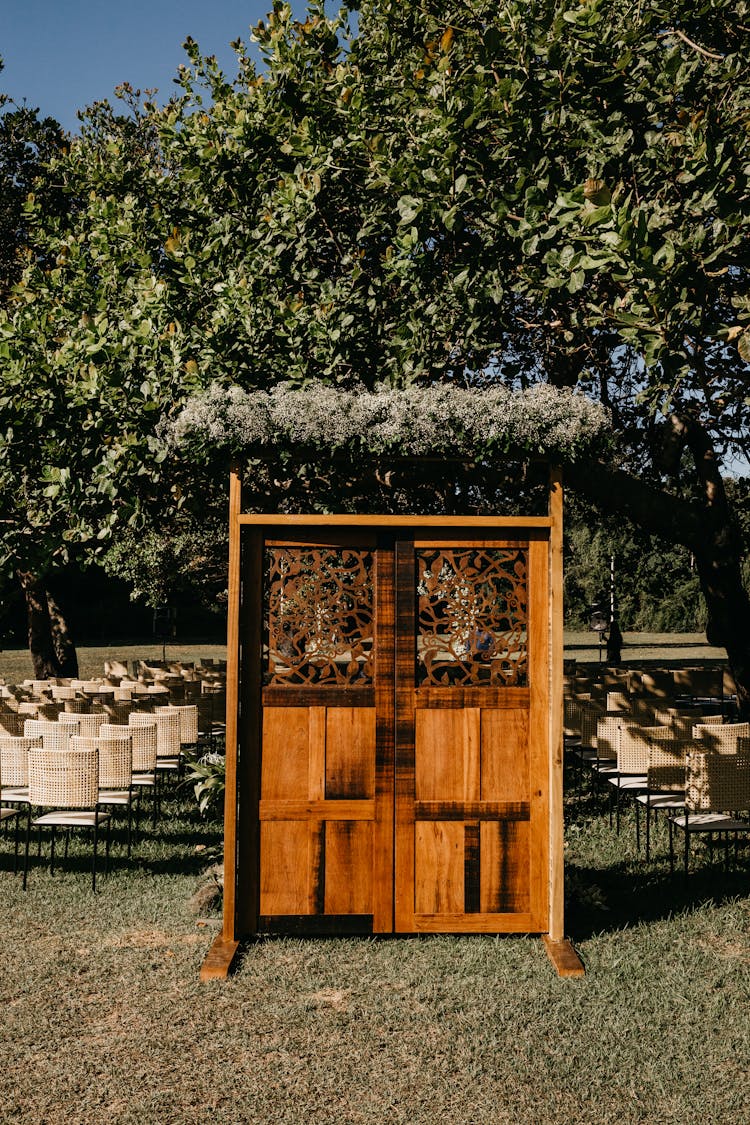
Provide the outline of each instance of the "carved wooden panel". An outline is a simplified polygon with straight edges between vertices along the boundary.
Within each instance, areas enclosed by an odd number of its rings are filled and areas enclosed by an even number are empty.
[[[417,551],[418,638],[417,653],[417,684],[427,686],[527,686],[527,586],[528,552],[526,548],[477,548],[423,548]]]
[[[373,551],[344,548],[300,547],[267,547],[265,553],[264,684],[276,686],[365,686],[373,682]]]

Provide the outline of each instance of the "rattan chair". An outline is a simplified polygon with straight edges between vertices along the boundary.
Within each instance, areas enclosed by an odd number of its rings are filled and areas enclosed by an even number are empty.
[[[750,738],[750,722],[730,724],[697,724],[693,729],[693,738],[700,741],[703,745],[699,748],[723,754],[736,754],[738,749],[738,738]]]
[[[0,736],[6,735],[15,737],[22,736],[25,719],[24,715],[12,710],[7,710],[3,708],[0,712]]]
[[[28,738],[40,738],[47,734],[53,734],[58,733],[63,729],[57,720],[35,719],[27,718],[24,723],[23,735]]]
[[[0,736],[0,775],[2,779],[2,785],[0,789],[0,799],[3,803],[16,805],[28,803],[28,754],[30,749],[42,747],[42,739],[20,736]]]
[[[620,823],[621,798],[624,793],[634,797],[647,791],[647,774],[651,742],[649,736],[663,737],[668,729],[663,727],[645,727],[622,721],[618,726],[616,738],[616,770],[607,774],[607,779],[611,786],[611,795],[614,795],[616,812],[616,830],[619,835]],[[640,851],[640,816],[636,814],[636,846]]]
[[[645,792],[638,794],[636,798],[637,804],[645,806],[646,818],[645,832],[646,844],[645,852],[646,862],[650,861],[652,814],[659,812],[673,813],[684,808],[687,753],[696,745],[689,739],[679,739],[667,728],[649,735],[649,756],[647,772],[647,786]]]
[[[119,728],[118,734],[105,736],[100,733],[94,737],[74,736],[71,740],[71,749],[98,749],[98,805],[108,808],[124,808],[127,812],[127,853],[130,857],[132,844],[132,741],[128,728]]]
[[[620,730],[625,725],[634,722],[632,714],[624,712],[613,712],[598,716],[596,728],[596,757],[590,761],[596,782],[602,778],[607,779],[617,774],[617,754]]]
[[[730,834],[736,839],[739,834],[750,834],[750,820],[740,818],[739,814],[750,812],[750,757],[746,754],[729,754],[706,751],[692,751],[687,756],[687,774],[684,813],[670,817],[670,854],[673,866],[673,828],[684,831],[684,872],[688,874],[691,836],[701,834],[723,838],[725,846],[725,863],[728,867]]]
[[[151,714],[131,713],[128,720],[130,725],[148,725],[156,721],[157,733],[157,760],[156,764],[157,772],[179,772],[181,753],[181,729],[180,714],[174,709],[166,706],[158,708]]]
[[[10,805],[5,804],[0,801],[0,824],[5,824],[7,829],[9,821],[14,819],[14,865],[13,869],[15,874],[17,870],[18,860],[19,836],[19,809],[16,800]],[[3,785],[2,766],[2,755],[0,752],[0,795],[3,794],[2,783]]]
[[[199,737],[198,708],[196,704],[171,704],[163,710],[174,712],[179,715],[180,743],[179,765],[178,769],[181,775],[184,769],[185,753],[186,749],[197,747]]]
[[[24,859],[23,884],[25,890],[27,881],[30,835],[32,826],[38,828],[41,836],[42,828],[49,827],[52,831],[51,841],[50,872],[54,873],[56,828],[66,828],[66,855],[69,831],[74,828],[93,829],[92,890],[96,890],[96,870],[98,835],[101,826],[107,827],[105,872],[108,868],[111,816],[100,809],[98,797],[98,753],[96,749],[80,749],[54,750],[31,748],[28,753],[29,763],[29,813],[27,824]],[[30,806],[50,809],[32,820]]]
[[[181,762],[180,727],[180,718],[178,713],[165,707],[157,707],[153,713],[132,712],[129,717],[129,725],[136,727],[151,728],[156,727],[156,756],[155,771],[156,783],[153,794],[153,822],[155,827],[158,814],[162,786],[161,782],[168,773],[179,773]]]
[[[157,725],[152,715],[147,715],[150,722],[131,725],[106,724],[100,728],[100,737],[116,737],[128,735],[131,741],[132,761],[131,786],[136,795],[136,836],[139,832],[140,820],[141,794],[145,791],[150,793],[153,803],[153,826],[156,826],[158,807],[156,794],[157,778],[156,768],[157,752]]]
[[[68,713],[64,713],[59,716],[58,721],[62,724],[76,728],[72,733],[81,737],[90,738],[95,738],[102,724],[106,721],[107,717],[106,713],[82,713],[76,714]]]

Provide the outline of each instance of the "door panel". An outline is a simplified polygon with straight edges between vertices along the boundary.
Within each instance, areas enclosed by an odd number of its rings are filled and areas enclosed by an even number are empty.
[[[546,918],[546,767],[546,739],[531,751],[531,730],[540,731],[547,712],[548,662],[545,540],[483,541],[480,546],[433,539],[428,543],[400,541],[396,548],[397,619],[396,854],[396,929],[400,932],[495,932],[543,929]],[[529,602],[532,570],[539,582],[541,598]]]
[[[545,930],[547,918],[549,625],[547,603],[548,544],[545,531],[510,540],[392,538],[385,531],[351,539],[342,531],[326,541],[265,543],[264,635],[260,785],[260,930],[309,932],[504,932]]]
[[[372,931],[374,908],[374,822],[384,813],[376,799],[377,760],[375,691],[376,639],[376,544],[332,539],[330,543],[267,543],[264,552],[265,588],[263,721],[261,751],[261,793],[260,912],[262,929],[325,929],[327,920],[334,930],[345,920],[350,928]]]

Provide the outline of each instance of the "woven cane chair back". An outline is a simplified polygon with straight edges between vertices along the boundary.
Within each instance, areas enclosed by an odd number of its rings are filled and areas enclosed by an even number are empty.
[[[686,758],[688,753],[694,746],[693,740],[676,738],[672,732],[665,728],[664,733],[652,734],[647,775],[647,786],[650,791],[668,793],[684,793],[686,781]]]
[[[91,809],[96,806],[98,798],[98,753],[96,749],[62,750],[31,748],[28,753],[29,763],[29,800],[31,804],[62,809]]]
[[[9,788],[22,788],[28,786],[28,757],[30,749],[37,749],[42,747],[42,739],[20,736],[0,736],[0,773],[3,785]]]
[[[750,757],[745,754],[728,755],[694,750],[687,757],[686,807],[692,812],[744,812],[750,810]]]
[[[0,736],[5,735],[17,737],[23,735],[23,731],[25,719],[23,715],[11,710],[2,710],[0,713]]]
[[[111,737],[104,737],[100,734],[95,737],[75,737],[71,739],[71,749],[98,749],[99,777],[99,790],[122,790],[130,787],[132,775],[132,747],[130,735],[127,731]]]
[[[705,744],[697,749],[709,750],[719,754],[736,754],[738,747],[738,738],[750,737],[750,723],[745,722],[734,724],[697,724],[693,729],[693,738]]]
[[[624,712],[615,712],[599,716],[596,727],[596,747],[599,757],[615,759],[617,755],[620,729],[624,724],[633,722],[632,714]]]
[[[190,704],[184,704],[182,705],[171,705],[164,709],[169,712],[175,712],[179,715],[180,737],[180,741],[182,745],[195,745],[198,740],[198,706]]]
[[[662,735],[664,728],[656,726],[641,726],[622,723],[620,728],[617,752],[617,769],[619,774],[634,775],[645,775],[648,770],[652,736],[658,738]]]

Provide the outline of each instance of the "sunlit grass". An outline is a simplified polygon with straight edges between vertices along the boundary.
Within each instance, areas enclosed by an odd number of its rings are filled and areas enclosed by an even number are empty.
[[[220,839],[219,825],[201,821],[189,793],[169,800],[155,837],[149,826],[128,863],[120,835],[110,875],[91,894],[88,841],[74,848],[74,862],[50,876],[46,863],[33,862],[26,894],[12,872],[12,837],[0,837],[3,1034],[0,1098],[2,1120],[33,1123],[319,1123],[536,1123],[670,1122],[689,1118],[719,1125],[744,1125],[750,1115],[750,913],[747,864],[729,876],[699,856],[689,882],[669,876],[664,833],[657,834],[655,859],[649,870],[635,852],[632,814],[625,815],[619,838],[608,826],[605,802],[573,787],[567,800],[568,923],[588,970],[583,981],[557,979],[538,939],[477,937],[374,940],[267,939],[245,949],[236,975],[225,984],[198,982],[199,965],[220,922],[217,912],[198,917],[190,906],[207,850]]]

